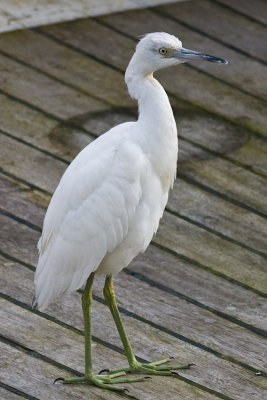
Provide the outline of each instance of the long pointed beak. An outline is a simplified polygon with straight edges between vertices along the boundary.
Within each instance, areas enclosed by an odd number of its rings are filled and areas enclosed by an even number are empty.
[[[183,60],[185,61],[183,62],[189,61],[198,60],[202,59],[210,62],[223,64],[227,64],[228,62],[229,61],[214,56],[203,53],[198,52],[184,48],[181,48],[173,54],[173,57]]]

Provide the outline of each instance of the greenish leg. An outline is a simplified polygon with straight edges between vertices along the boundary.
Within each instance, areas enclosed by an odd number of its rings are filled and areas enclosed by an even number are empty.
[[[82,306],[84,321],[84,330],[85,352],[85,377],[88,378],[92,376],[92,350],[91,352],[92,347],[91,326],[91,322],[92,300],[92,288],[94,277],[94,272],[89,277],[86,284],[85,288],[82,294]]]
[[[148,363],[141,363],[137,361],[128,338],[122,323],[119,312],[116,302],[115,298],[115,294],[113,286],[112,275],[108,275],[106,279],[104,289],[104,296],[109,307],[117,328],[124,347],[125,353],[129,363],[129,368],[120,369],[109,371],[110,374],[124,372],[141,372],[150,375],[171,375],[173,374],[172,370],[184,369],[188,369],[193,364],[183,365],[171,365],[165,366],[161,365],[170,361],[172,359],[168,358],[159,361]]]
[[[91,321],[92,299],[92,287],[95,273],[92,273],[89,277],[82,295],[82,305],[84,321],[84,329],[85,351],[85,375],[81,377],[77,377],[69,379],[59,378],[55,380],[55,382],[59,380],[63,381],[63,384],[67,384],[88,383],[94,384],[99,387],[115,391],[125,391],[125,389],[117,386],[112,385],[118,383],[139,382],[144,380],[144,378],[133,378],[135,379],[122,378],[120,377],[126,375],[125,371],[118,371],[114,373],[105,375],[97,375],[93,374],[92,367],[92,352]]]

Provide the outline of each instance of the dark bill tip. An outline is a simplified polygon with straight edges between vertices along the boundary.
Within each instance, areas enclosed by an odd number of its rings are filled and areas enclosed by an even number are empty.
[[[186,61],[200,60],[204,60],[215,63],[222,64],[228,64],[228,61],[218,57],[211,55],[183,48],[182,48],[176,52],[173,56],[183,60]]]
[[[200,52],[200,58],[202,58],[206,60],[207,61],[220,64],[228,64],[228,61],[211,55],[205,54],[201,54]]]

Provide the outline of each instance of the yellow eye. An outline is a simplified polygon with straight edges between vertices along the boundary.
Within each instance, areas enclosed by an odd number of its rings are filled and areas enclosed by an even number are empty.
[[[161,55],[166,55],[167,53],[167,49],[165,48],[161,48],[160,47],[159,52]]]

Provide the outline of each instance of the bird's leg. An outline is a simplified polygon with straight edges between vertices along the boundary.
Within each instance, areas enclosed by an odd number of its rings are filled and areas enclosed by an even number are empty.
[[[118,308],[116,303],[115,294],[113,286],[112,275],[107,275],[103,291],[104,296],[106,301],[108,305],[114,320],[121,339],[124,347],[125,353],[127,357],[130,367],[134,368],[138,363],[135,356],[128,338],[121,320]]]
[[[120,383],[136,382],[143,381],[145,378],[135,378],[131,379],[125,378],[120,377],[127,374],[123,371],[119,371],[115,373],[104,375],[97,375],[93,374],[92,367],[92,353],[91,349],[92,345],[91,328],[91,321],[92,299],[92,286],[94,278],[94,272],[89,277],[82,295],[82,305],[84,320],[84,329],[85,351],[85,374],[81,377],[77,377],[69,379],[59,378],[55,381],[62,380],[63,384],[92,383],[99,387],[112,390],[119,391],[125,391],[126,389],[117,386],[113,386],[113,384]]]
[[[137,361],[128,338],[122,323],[119,312],[116,302],[115,298],[115,294],[113,286],[112,275],[106,277],[104,289],[103,291],[105,299],[109,307],[117,328],[124,347],[125,353],[129,363],[129,368],[120,369],[109,371],[112,375],[113,373],[126,372],[140,372],[145,373],[149,375],[171,375],[173,374],[172,370],[183,369],[189,368],[193,364],[181,365],[170,365],[166,366],[162,365],[169,362],[172,358],[167,358],[159,361],[148,363],[142,363]]]
[[[86,284],[85,288],[82,294],[82,306],[84,321],[84,330],[85,352],[85,378],[89,378],[92,374],[92,347],[91,326],[91,322],[92,300],[92,286],[94,278],[94,272],[89,277]]]

